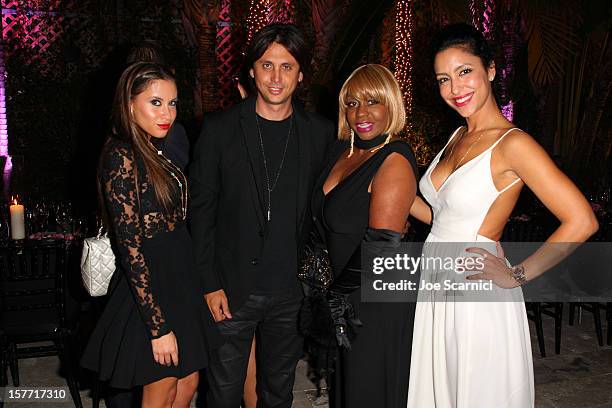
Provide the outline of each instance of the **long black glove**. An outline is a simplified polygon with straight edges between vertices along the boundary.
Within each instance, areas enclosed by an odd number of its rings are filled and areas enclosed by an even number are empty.
[[[371,243],[376,242],[377,246],[371,245],[359,245],[349,260],[341,273],[337,276],[329,287],[328,298],[328,303],[335,328],[336,336],[339,346],[342,346],[350,350],[350,341],[348,335],[348,324],[347,319],[353,324],[360,326],[361,323],[354,313],[353,305],[348,301],[349,294],[360,288],[362,271],[361,265],[362,251],[379,251],[388,249],[393,250],[398,247],[401,238],[401,234],[392,230],[368,228],[364,237],[363,243]],[[367,258],[371,254],[365,254]]]

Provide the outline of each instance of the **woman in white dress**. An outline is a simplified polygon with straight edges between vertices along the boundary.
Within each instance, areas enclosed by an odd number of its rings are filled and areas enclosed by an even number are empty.
[[[583,242],[597,230],[598,224],[586,199],[573,183],[556,166],[541,146],[528,134],[518,129],[504,117],[496,103],[491,86],[496,70],[492,55],[482,35],[470,25],[456,24],[443,29],[434,45],[434,67],[441,97],[453,109],[466,119],[466,124],[455,131],[442,151],[436,156],[420,181],[419,187],[425,200],[417,199],[411,210],[412,216],[432,226],[424,248],[425,257],[442,257],[477,256],[485,267],[468,277],[451,273],[456,281],[491,282],[493,301],[468,302],[456,300],[451,292],[420,290],[416,312],[410,374],[408,408],[525,408],[534,406],[534,384],[529,329],[520,285],[535,278],[561,260],[544,246],[513,268],[507,264],[500,246],[496,244],[515,205],[523,185],[527,185],[560,222],[559,227],[548,237],[547,242]],[[438,282],[449,277],[448,271],[424,268],[421,279]]]

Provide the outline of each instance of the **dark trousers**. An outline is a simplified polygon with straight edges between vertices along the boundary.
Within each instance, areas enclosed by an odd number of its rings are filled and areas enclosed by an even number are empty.
[[[217,350],[213,351],[207,373],[209,384],[209,390],[207,398],[207,408],[236,408],[240,407],[252,339],[256,336],[257,381],[258,406],[265,408],[291,408],[296,365],[302,354],[303,341],[298,332],[298,315],[302,298],[292,295],[251,295],[240,309],[232,312],[232,319],[222,321],[218,325],[226,343]]]

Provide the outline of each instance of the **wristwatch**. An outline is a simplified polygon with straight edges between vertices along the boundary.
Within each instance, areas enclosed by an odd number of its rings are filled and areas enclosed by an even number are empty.
[[[518,285],[523,285],[528,282],[527,281],[525,276],[525,272],[524,267],[521,263],[517,265],[510,267],[513,278],[520,284]]]

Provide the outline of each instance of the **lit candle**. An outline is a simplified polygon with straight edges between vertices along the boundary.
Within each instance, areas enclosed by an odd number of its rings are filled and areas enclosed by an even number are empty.
[[[24,205],[18,204],[17,199],[13,199],[13,202],[10,206],[10,219],[11,235],[11,239],[18,240],[25,238],[25,234]]]

